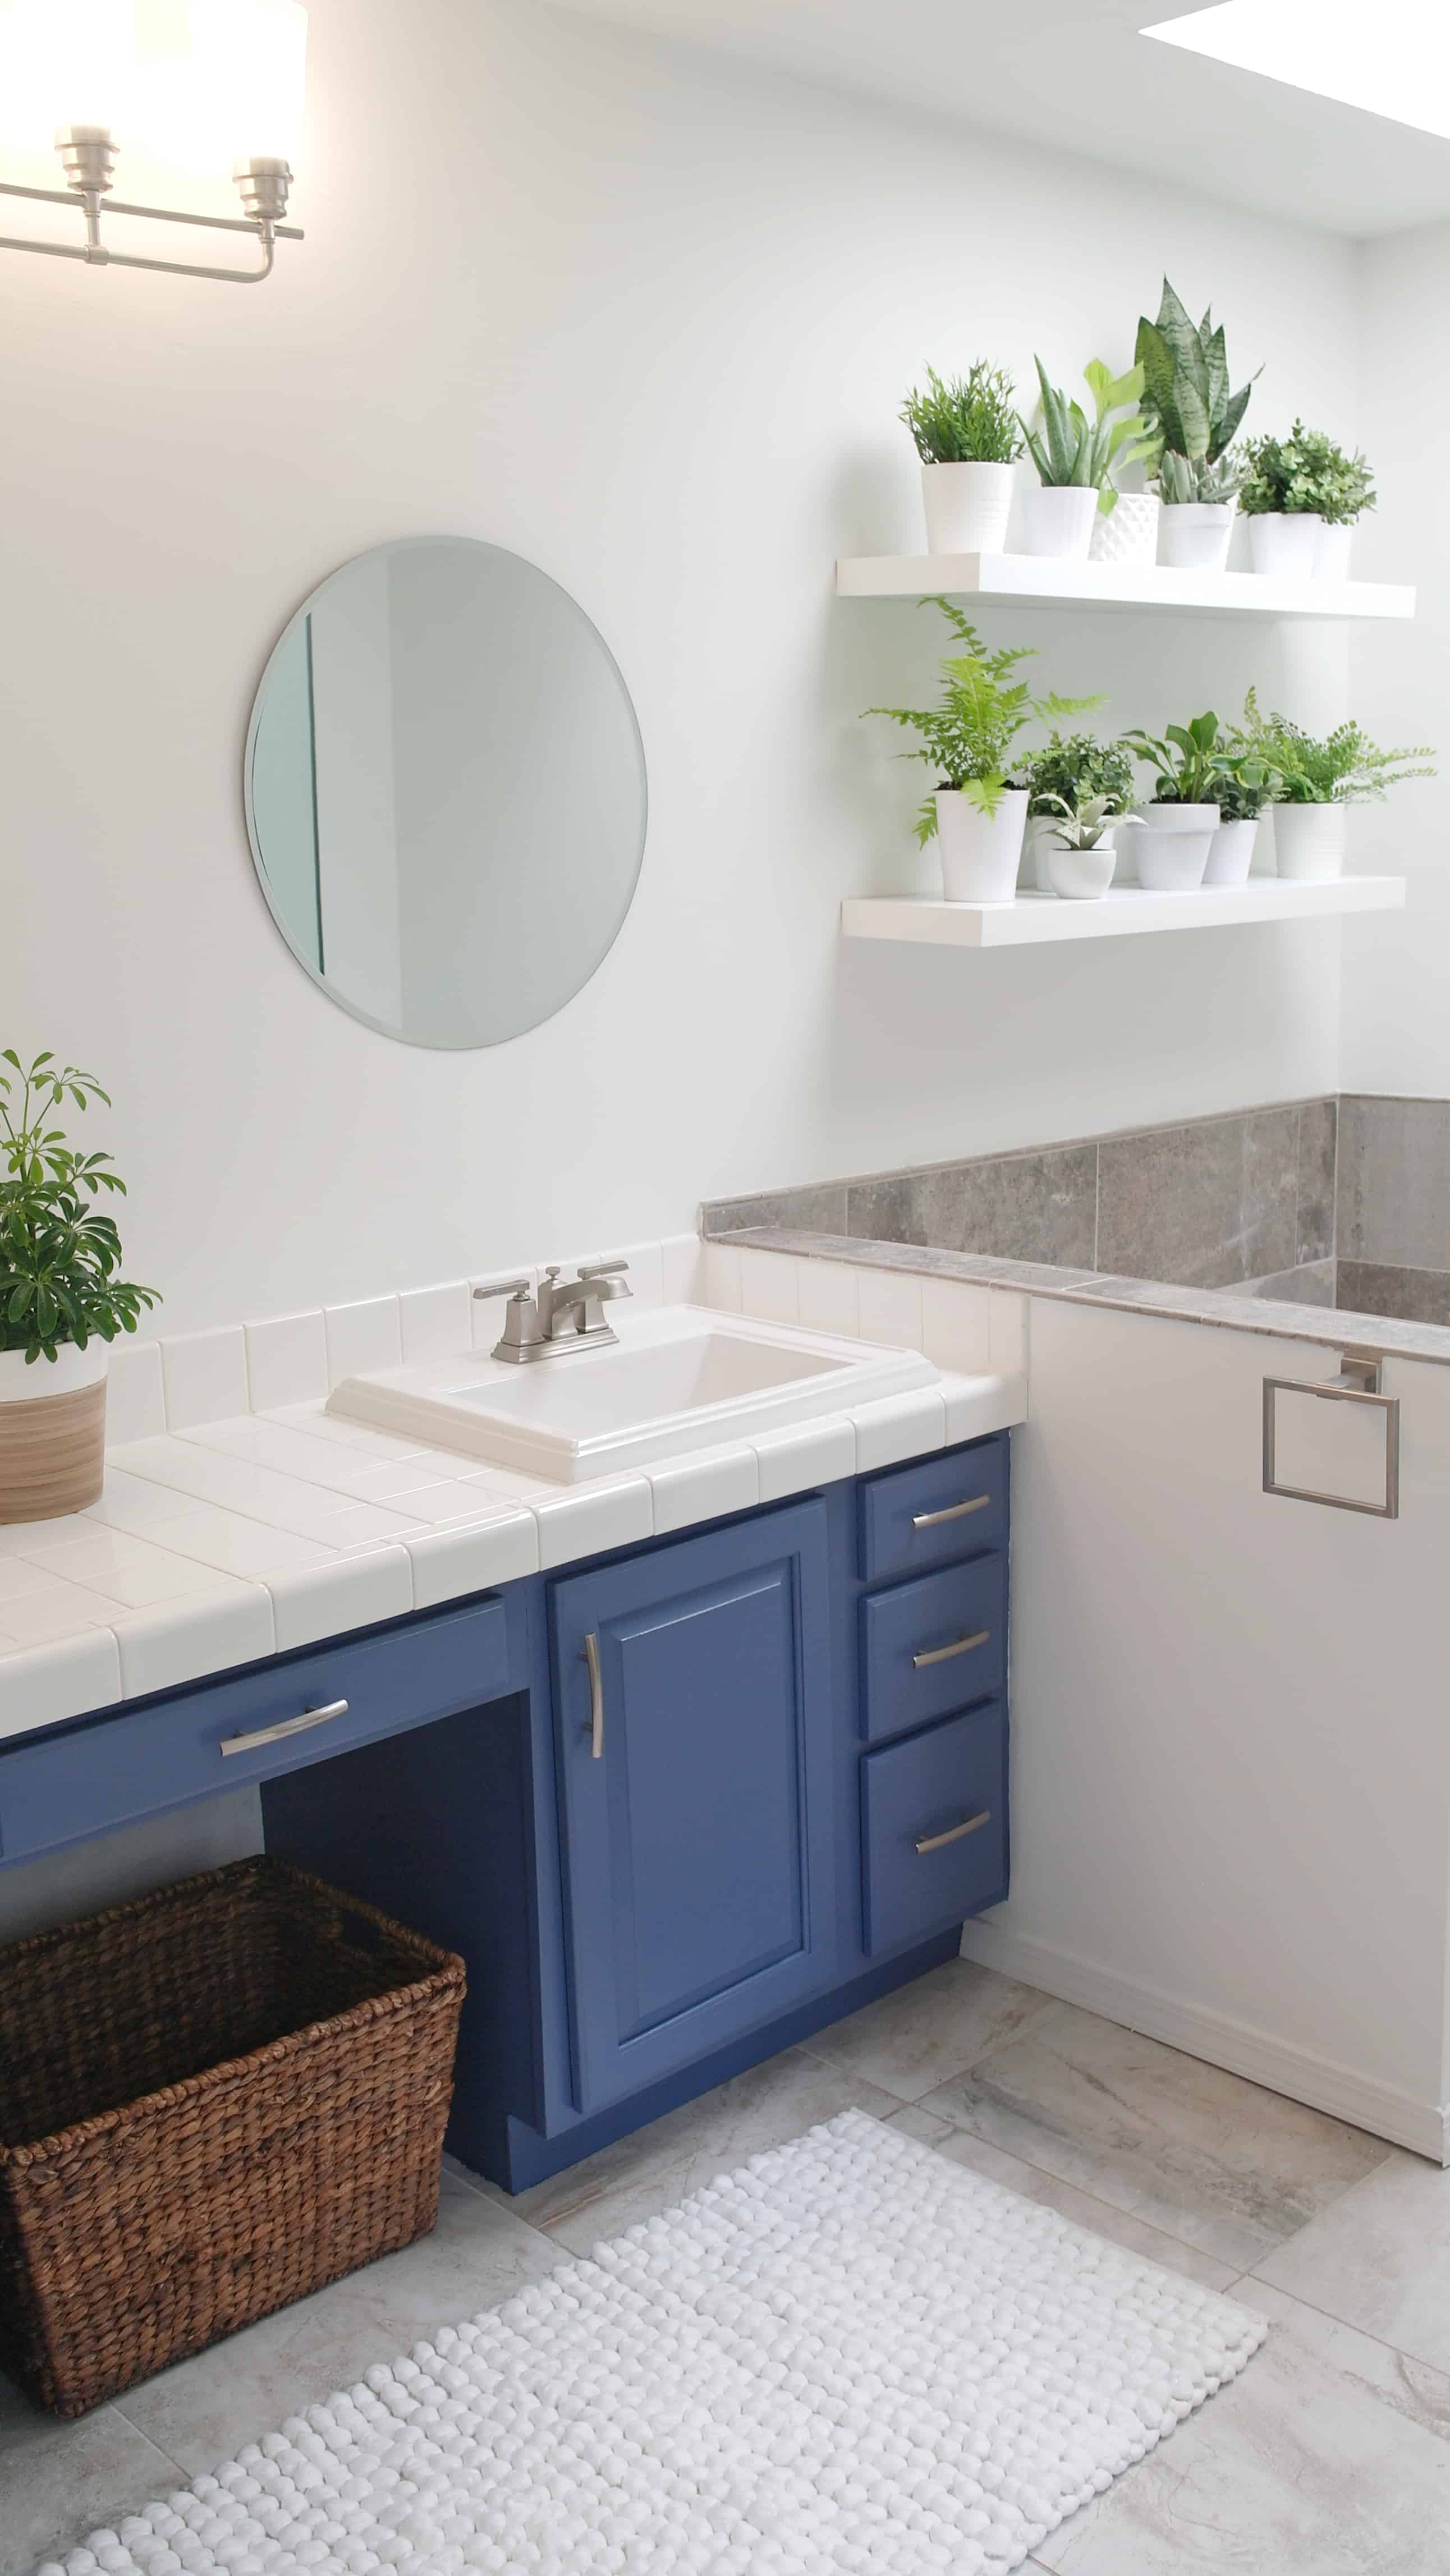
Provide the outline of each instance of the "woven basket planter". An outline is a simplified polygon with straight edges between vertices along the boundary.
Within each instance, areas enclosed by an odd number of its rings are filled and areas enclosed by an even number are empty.
[[[185,2356],[428,2232],[434,2225],[464,1976],[463,1962],[289,1865],[260,1858],[234,1864],[0,1951],[0,2363],[40,2403],[64,2418],[81,2414]]]

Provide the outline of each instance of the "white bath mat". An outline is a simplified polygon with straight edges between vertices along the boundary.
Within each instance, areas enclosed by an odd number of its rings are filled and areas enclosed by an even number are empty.
[[[263,2576],[471,2576],[474,2570],[620,2576],[828,2576],[999,2576],[1243,2367],[1268,2331],[1264,2320],[989,2183],[865,2115],[849,2111],[511,2299],[292,2421],[220,2472],[91,2541],[40,2576]]]

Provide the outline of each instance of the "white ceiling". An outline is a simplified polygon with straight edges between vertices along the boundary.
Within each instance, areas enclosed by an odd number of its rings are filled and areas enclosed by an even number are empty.
[[[1335,232],[1363,237],[1450,215],[1450,143],[1141,37],[1140,26],[1178,13],[1189,0],[1007,0],[564,0],[573,9],[728,51],[805,77],[962,123],[1030,138],[1042,148],[1100,159]],[[1366,42],[1373,43],[1373,8],[1366,10]]]

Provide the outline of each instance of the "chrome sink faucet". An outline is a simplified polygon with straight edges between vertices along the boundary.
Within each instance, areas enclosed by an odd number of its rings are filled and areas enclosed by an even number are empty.
[[[561,1280],[559,1264],[546,1268],[536,1293],[529,1278],[521,1278],[478,1286],[472,1293],[478,1300],[504,1295],[509,1298],[503,1333],[492,1354],[495,1359],[517,1363],[533,1362],[566,1351],[618,1343],[618,1335],[603,1317],[603,1304],[633,1294],[626,1282],[627,1260],[619,1259],[581,1265],[576,1278]]]

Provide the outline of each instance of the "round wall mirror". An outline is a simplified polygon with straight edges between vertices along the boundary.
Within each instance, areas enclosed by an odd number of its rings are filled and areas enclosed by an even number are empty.
[[[595,972],[621,928],[639,876],[646,822],[646,774],[639,728],[621,673],[598,631],[566,592],[523,558],[478,540],[427,537],[378,548],[341,567],[301,605],[270,658],[255,702],[246,750],[244,799],[253,858],[272,916],[301,965],[332,998],[368,1025],[418,1046],[470,1049],[510,1038],[556,1014]]]

